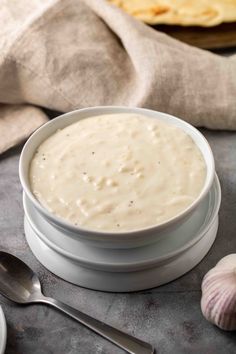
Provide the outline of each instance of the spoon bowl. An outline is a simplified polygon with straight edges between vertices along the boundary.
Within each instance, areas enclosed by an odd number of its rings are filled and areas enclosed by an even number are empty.
[[[41,285],[38,277],[26,264],[16,257],[8,253],[1,251],[0,254],[0,290],[1,294],[10,300],[20,304],[27,304],[39,301],[42,295],[41,290]]]

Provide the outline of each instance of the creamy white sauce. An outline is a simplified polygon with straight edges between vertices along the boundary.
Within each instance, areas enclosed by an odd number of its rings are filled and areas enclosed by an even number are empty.
[[[189,135],[180,129],[159,120],[136,114],[123,113],[97,116],[82,120],[56,132],[41,144],[32,160],[30,170],[30,181],[32,190],[39,202],[54,214],[67,220],[74,224],[88,229],[110,231],[129,231],[157,225],[175,216],[188,207],[200,193],[205,182],[206,172],[205,162],[200,151]]]

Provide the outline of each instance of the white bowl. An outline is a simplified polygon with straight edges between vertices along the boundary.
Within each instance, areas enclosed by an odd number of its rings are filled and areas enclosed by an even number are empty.
[[[19,169],[20,180],[24,191],[27,197],[42,216],[57,228],[61,230],[69,236],[97,246],[116,248],[127,248],[141,246],[155,242],[158,238],[163,236],[177,226],[181,225],[196,210],[207,195],[213,183],[215,170],[214,159],[211,149],[207,141],[201,133],[194,127],[182,120],[168,114],[141,108],[118,107],[114,106],[107,106],[105,107],[95,107],[78,110],[62,115],[52,120],[41,127],[28,139],[21,153]],[[107,114],[112,114],[114,113],[132,113],[141,114],[167,122],[180,128],[190,135],[193,140],[200,150],[205,161],[207,173],[204,185],[200,194],[191,205],[179,214],[165,222],[148,228],[133,231],[123,232],[116,232],[96,231],[83,228],[76,226],[53,214],[40,204],[31,191],[29,180],[29,171],[30,163],[38,147],[42,142],[59,129],[61,129],[79,120],[98,115]]]

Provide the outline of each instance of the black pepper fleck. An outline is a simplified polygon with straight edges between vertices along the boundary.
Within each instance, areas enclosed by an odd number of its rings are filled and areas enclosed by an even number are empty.
[[[92,154],[94,155],[95,153],[93,150]]]
[[[133,205],[134,201],[132,200],[131,200],[128,205],[128,207],[131,207]]]
[[[117,224],[117,227],[121,226],[119,225],[121,224]]]

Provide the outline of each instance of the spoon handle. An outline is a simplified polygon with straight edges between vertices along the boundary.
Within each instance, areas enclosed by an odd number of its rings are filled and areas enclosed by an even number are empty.
[[[52,306],[60,310],[66,314],[84,325],[108,340],[115,344],[119,347],[125,350],[131,354],[154,354],[154,350],[151,345],[136,338],[127,334],[104,323],[103,322],[93,318],[88,315],[61,302],[52,298],[44,297],[39,301],[47,304]]]

